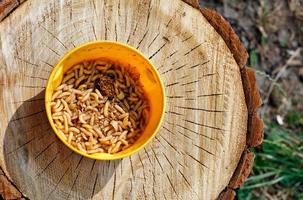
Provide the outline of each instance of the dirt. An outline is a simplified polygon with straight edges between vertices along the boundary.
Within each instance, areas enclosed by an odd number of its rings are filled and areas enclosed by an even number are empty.
[[[109,98],[109,99],[113,99],[115,95],[115,92],[114,81],[111,77],[107,76],[103,76],[100,78],[96,79],[95,84],[96,89],[98,89],[104,97],[105,96]]]
[[[247,49],[250,56],[248,64],[256,70],[258,83],[263,101],[261,112],[262,117],[271,120],[276,120],[278,115],[284,119],[290,110],[295,110],[303,112],[303,31],[303,0],[282,0],[278,1],[268,0],[257,0],[253,1],[237,0],[201,0],[200,5],[214,9],[221,13],[230,23]]]

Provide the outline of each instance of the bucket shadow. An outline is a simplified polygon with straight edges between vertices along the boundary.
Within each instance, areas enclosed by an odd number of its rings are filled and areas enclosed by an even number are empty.
[[[116,169],[122,160],[110,161],[98,161],[86,158],[75,153],[65,146],[55,135],[47,119],[44,104],[44,90],[34,97],[24,102],[16,111],[10,120],[5,132],[3,149],[6,169],[15,184],[23,194],[31,199],[88,199],[93,197],[108,183]]]

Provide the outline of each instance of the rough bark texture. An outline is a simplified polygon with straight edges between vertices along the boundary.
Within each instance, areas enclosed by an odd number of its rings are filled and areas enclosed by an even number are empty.
[[[257,112],[262,103],[257,85],[254,71],[246,66],[248,55],[247,51],[234,31],[230,25],[220,14],[215,11],[204,8],[200,9],[204,16],[222,37],[231,51],[240,68],[241,72],[242,84],[244,89],[246,105],[248,110],[247,133],[247,145],[246,149],[250,147],[255,147],[261,144],[263,140],[263,133],[264,125],[262,121],[259,117]],[[253,165],[253,154],[247,150],[245,150],[238,164],[238,166],[231,180],[228,187],[221,193],[220,198],[223,199],[234,199],[235,195],[232,189],[238,188],[243,184],[250,173]]]
[[[14,8],[18,7],[19,3],[18,0],[4,0],[0,1],[0,21],[10,13]]]
[[[4,199],[17,199],[22,197],[21,193],[19,192],[13,184],[7,177],[4,173],[2,169],[0,167],[0,193]]]
[[[38,199],[98,199],[102,198],[107,199],[154,199],[233,199],[236,195],[234,189],[241,186],[249,174],[253,163],[253,154],[246,149],[260,145],[263,137],[263,124],[256,114],[261,102],[253,71],[245,67],[248,54],[229,24],[217,13],[204,8],[200,8],[197,0],[176,1],[158,0],[144,2],[135,0],[105,1],[47,1],[29,0],[16,9],[23,1],[3,0],[0,4],[0,30],[0,97],[5,100],[0,105],[1,128],[0,161],[0,193],[7,199],[23,198]],[[157,67],[166,86],[167,106],[165,121],[158,135],[152,143],[141,152],[123,160],[102,162],[90,160],[74,154],[60,143],[51,130],[46,119],[44,109],[44,89],[46,81],[52,67],[64,53],[75,46],[88,41],[101,39],[115,40],[129,44],[137,48],[150,58]]]
[[[243,184],[250,173],[252,168],[254,156],[254,154],[248,151],[244,151],[246,152],[243,152],[242,156],[238,164],[236,171],[235,171],[233,176],[231,179],[228,187],[233,188],[231,189],[236,189],[240,187]]]
[[[228,188],[224,190],[223,190],[220,195],[219,194],[218,200],[233,200],[235,198],[236,194],[237,193],[233,190]]]

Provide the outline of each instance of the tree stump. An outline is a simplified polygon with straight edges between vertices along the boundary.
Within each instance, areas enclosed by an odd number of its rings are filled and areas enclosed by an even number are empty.
[[[261,103],[253,72],[246,67],[247,53],[230,26],[219,14],[204,8],[200,8],[196,0],[76,0],[28,0],[24,2],[15,0],[3,0],[0,4],[2,22],[0,22],[0,126],[0,192],[5,199],[25,198],[32,199],[196,199],[232,199],[235,195],[234,189],[238,188],[249,174],[254,156],[248,149],[261,143],[263,125],[256,113]],[[165,86],[167,102],[164,122],[161,129],[155,138],[146,148],[130,157],[114,161],[96,161],[78,155],[67,148],[57,139],[48,122],[44,106],[44,91],[47,79],[53,67],[66,52],[78,45],[95,40],[113,40],[132,45],[144,53],[157,67]]]

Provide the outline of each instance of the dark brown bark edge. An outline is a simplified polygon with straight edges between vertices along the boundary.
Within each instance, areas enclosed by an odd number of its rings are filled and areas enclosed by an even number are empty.
[[[228,185],[221,193],[217,199],[224,200],[229,200],[234,199],[236,194],[234,190],[242,186],[249,175],[253,166],[254,154],[248,150],[248,148],[255,147],[261,144],[263,140],[263,130],[264,126],[262,121],[259,117],[257,113],[258,108],[260,107],[262,103],[257,85],[254,71],[246,66],[247,61],[248,57],[248,53],[238,37],[230,25],[220,14],[215,11],[210,10],[206,8],[199,8],[202,14],[221,36],[229,48],[235,59],[240,68],[241,75],[242,81],[245,97],[248,113],[247,130],[247,144],[243,152],[236,169]]]
[[[220,14],[215,11],[204,8],[200,8],[197,0],[182,0],[197,9],[199,9],[203,15],[208,21],[222,37],[229,48],[235,59],[240,68],[241,75],[242,81],[245,97],[248,113],[247,130],[247,144],[245,149],[242,154],[237,167],[228,185],[221,193],[218,198],[220,200],[231,200],[235,198],[236,194],[234,190],[238,188],[243,185],[246,179],[249,175],[253,166],[254,154],[248,150],[248,148],[255,147],[261,144],[263,140],[263,131],[264,125],[262,121],[259,117],[257,113],[258,109],[262,103],[257,85],[254,71],[246,66],[247,61],[248,57],[248,53],[238,37],[230,25]]]
[[[15,199],[22,200],[20,199],[24,200],[28,199],[19,191],[14,183],[9,179],[0,166],[0,195],[2,195],[3,199],[7,200],[11,200]]]
[[[19,6],[19,4],[20,4],[18,0],[4,0],[0,1],[0,21],[1,21],[13,11],[13,10]]]

